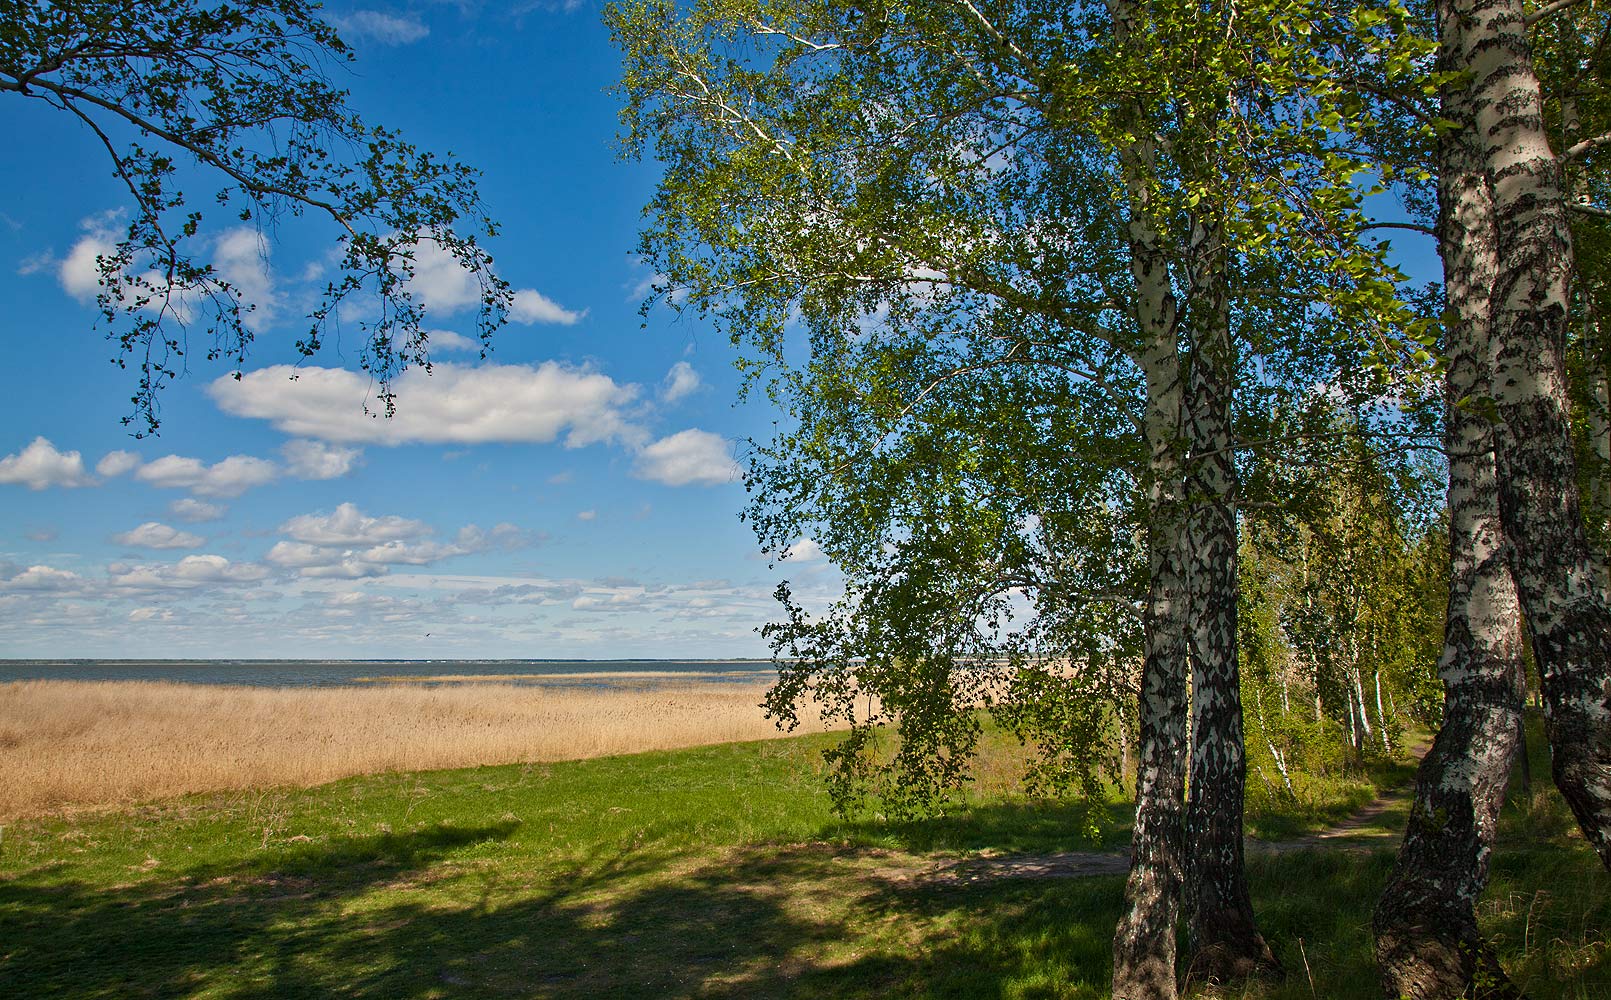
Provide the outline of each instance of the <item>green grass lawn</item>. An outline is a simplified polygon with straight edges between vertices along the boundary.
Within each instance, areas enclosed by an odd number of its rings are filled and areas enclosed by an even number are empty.
[[[975,854],[1123,848],[1128,807],[1115,802],[1100,812],[1097,844],[1071,833],[1085,825],[1075,805],[1028,801],[1003,782],[976,792],[942,818],[919,822],[835,821],[822,786],[820,751],[831,735],[547,765],[509,766],[360,778],[311,789],[186,798],[115,813],[14,823],[0,841],[0,997],[670,997],[1104,997],[1121,877],[939,883],[920,875],[950,860]],[[1535,997],[1611,997],[1609,882],[1551,792],[1511,808],[1485,916],[1510,965]],[[1332,849],[1252,856],[1255,906],[1290,973],[1286,983],[1246,994],[1274,998],[1376,997],[1367,922],[1391,862],[1391,849]],[[1287,818],[1265,817],[1266,833],[1296,833],[1357,803],[1361,786],[1344,782]]]

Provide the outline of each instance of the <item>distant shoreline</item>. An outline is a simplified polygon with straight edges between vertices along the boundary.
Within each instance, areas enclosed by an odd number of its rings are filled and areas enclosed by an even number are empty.
[[[389,683],[460,684],[486,678],[517,684],[563,684],[603,686],[652,675],[713,684],[739,679],[757,679],[776,673],[771,660],[727,659],[710,660],[657,658],[593,660],[583,659],[353,659],[349,660],[269,659],[0,659],[0,684],[31,680],[62,680],[96,682],[146,681],[281,688],[373,686],[379,677]]]
[[[676,657],[552,658],[310,658],[300,657],[258,658],[111,658],[89,657],[33,658],[0,657],[0,665],[40,666],[101,664],[142,666],[163,664],[264,665],[304,664],[311,665],[464,663],[469,664],[557,664],[574,663],[599,664],[622,663],[738,663],[772,664],[771,658]]]

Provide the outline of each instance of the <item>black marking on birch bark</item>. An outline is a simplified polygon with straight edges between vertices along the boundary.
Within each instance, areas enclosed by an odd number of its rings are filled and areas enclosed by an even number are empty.
[[[1489,859],[1515,748],[1522,705],[1519,601],[1509,565],[1508,544],[1500,522],[1494,437],[1488,421],[1460,403],[1484,393],[1492,314],[1490,297],[1499,265],[1492,190],[1477,141],[1471,97],[1458,83],[1444,92],[1444,116],[1469,126],[1442,139],[1439,146],[1440,252],[1444,263],[1447,304],[1457,319],[1446,327],[1446,443],[1450,461],[1448,496],[1451,574],[1440,675],[1444,684],[1444,722],[1418,771],[1410,822],[1395,867],[1373,916],[1378,966],[1385,995],[1419,1000],[1519,996],[1479,932],[1475,906],[1487,882]],[[1446,68],[1459,50],[1450,37],[1460,30],[1455,5],[1440,2],[1438,15],[1445,37],[1441,55]]]
[[[1494,194],[1497,273],[1492,309],[1491,390],[1499,420],[1495,430],[1500,512],[1505,532],[1512,541],[1512,569],[1533,636],[1558,786],[1602,862],[1611,869],[1611,607],[1600,587],[1582,523],[1566,403],[1565,350],[1572,251],[1560,166],[1543,129],[1541,91],[1531,62],[1521,0],[1495,0],[1486,8],[1496,13],[1476,28],[1467,16],[1448,19],[1454,56],[1472,70],[1475,132],[1483,138],[1484,167]]]
[[[1236,364],[1229,328],[1229,299],[1221,235],[1213,221],[1202,221],[1193,241],[1194,294],[1188,320],[1192,346],[1187,396],[1190,460],[1187,477],[1189,498],[1187,580],[1190,599],[1188,635],[1192,685],[1190,777],[1187,810],[1187,877],[1185,898],[1191,951],[1186,983],[1227,983],[1261,976],[1279,978],[1282,968],[1257,928],[1245,876],[1242,822],[1246,771],[1237,640],[1238,577],[1237,475],[1231,418]]]

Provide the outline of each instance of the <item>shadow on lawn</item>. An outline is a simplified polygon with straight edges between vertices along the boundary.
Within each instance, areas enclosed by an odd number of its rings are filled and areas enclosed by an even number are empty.
[[[905,821],[870,820],[848,822],[841,828],[856,839],[880,842],[917,852],[990,850],[1012,853],[1044,853],[1073,850],[1092,851],[1128,851],[1135,806],[1128,802],[1083,803],[1078,801],[1047,800],[1028,803],[992,803],[971,805],[939,817]]]
[[[257,860],[233,866],[196,866],[175,880],[134,876],[128,884],[107,887],[57,879],[61,865],[48,866],[0,883],[0,996],[33,997],[185,996],[227,969],[249,974],[289,959],[329,930],[322,916],[375,886],[422,872],[450,852],[469,845],[509,837],[519,824],[504,823],[470,829],[444,824],[417,831],[291,844],[275,853],[272,865]]]
[[[823,845],[746,847],[719,858],[678,859],[650,846],[594,856],[565,870],[525,873],[511,865],[451,864],[458,849],[511,837],[517,823],[474,828],[439,826],[414,832],[304,844],[268,868],[259,863],[190,870],[176,878],[133,876],[131,884],[102,888],[37,870],[0,884],[0,995],[35,998],[211,995],[241,998],[336,996],[403,998],[501,996],[551,997],[952,996],[1000,995],[1015,975],[1029,984],[1060,964],[1058,996],[1100,996],[1108,974],[1108,933],[1117,914],[1118,879],[941,890],[880,867],[891,854]]]
[[[838,844],[760,845],[688,855],[667,849],[665,831],[645,827],[631,842],[561,866],[521,840],[513,822],[474,827],[434,826],[411,832],[303,843],[232,866],[198,867],[166,878],[154,870],[113,888],[64,880],[61,870],[37,869],[0,884],[0,996],[94,998],[205,995],[240,1000],[332,996],[419,1000],[467,997],[615,998],[1004,997],[1099,998],[1107,994],[1111,933],[1119,911],[1122,878],[1010,879],[949,886],[913,876],[932,860],[900,851]],[[1310,851],[1249,859],[1261,923],[1293,976],[1286,985],[1256,996],[1311,997],[1311,975],[1322,997],[1375,997],[1368,913],[1392,862],[1391,852]],[[1005,807],[886,830],[885,843],[960,845],[1036,829],[1029,842],[1041,844],[1056,813]],[[1575,960],[1590,964],[1578,981],[1594,980],[1604,957],[1579,950]],[[1525,898],[1504,925],[1536,918]],[[1576,880],[1594,882],[1594,873],[1571,868]],[[1535,885],[1540,873],[1528,871],[1515,881]],[[1510,861],[1500,856],[1495,869],[1504,880]]]

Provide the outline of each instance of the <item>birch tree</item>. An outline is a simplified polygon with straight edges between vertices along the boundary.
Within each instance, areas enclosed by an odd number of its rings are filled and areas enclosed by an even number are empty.
[[[1611,867],[1611,609],[1586,538],[1571,439],[1566,359],[1573,254],[1560,159],[1552,148],[1543,115],[1543,94],[1533,62],[1527,11],[1519,0],[1476,6],[1454,0],[1439,19],[1441,37],[1468,76],[1469,121],[1478,137],[1481,167],[1491,190],[1495,273],[1486,356],[1487,391],[1494,404],[1498,495],[1501,522],[1511,543],[1512,570],[1539,668],[1555,781],[1602,862]],[[1571,158],[1589,154],[1606,140],[1590,136],[1566,151]]]
[[[1281,335],[1328,320],[1332,329],[1376,329],[1397,302],[1379,248],[1359,240],[1359,160],[1338,149],[1337,91],[1308,91],[1327,61],[1379,56],[1384,33],[1320,6],[1292,18],[1262,17],[1243,8],[1158,5],[707,3],[682,11],[656,2],[615,6],[609,17],[624,51],[629,151],[651,146],[666,168],[642,246],[673,292],[747,348],[744,365],[797,423],[757,450],[751,515],[771,552],[812,536],[850,578],[846,600],[815,616],[784,591],[789,617],[771,630],[782,674],[769,704],[787,719],[812,688],[856,728],[836,756],[838,789],[892,774],[882,787],[934,791],[960,780],[978,726],[969,710],[1025,675],[1039,680],[1018,690],[1070,695],[1042,665],[1094,660],[1053,625],[1109,603],[1099,553],[1069,549],[1082,522],[1137,524],[1141,587],[1137,817],[1127,909],[1115,943],[1115,996],[1174,995],[1174,922],[1187,886],[1195,978],[1231,978],[1275,964],[1254,924],[1240,865],[1243,756],[1235,635],[1235,442],[1228,414],[1242,366],[1235,344],[1279,354]],[[985,443],[999,436],[1027,464],[1104,461],[1105,474],[1026,489]],[[1091,399],[1122,420],[1117,441],[1055,418]],[[1185,804],[1187,663],[1198,678],[1194,804]],[[899,726],[901,750],[886,766],[871,750],[885,718]],[[1034,404],[1004,420],[990,400],[1038,385]],[[994,688],[979,663],[1000,658],[1016,670]],[[1000,624],[1027,604],[1032,618],[1015,629]]]
[[[1374,917],[1377,958],[1386,995],[1424,1000],[1465,996],[1479,979],[1501,991],[1505,973],[1477,930],[1476,905],[1487,882],[1488,863],[1516,745],[1521,706],[1520,607],[1509,563],[1509,546],[1500,519],[1492,427],[1475,404],[1485,383],[1483,350],[1490,334],[1489,295],[1497,277],[1491,193],[1472,129],[1446,131],[1437,144],[1439,227],[1449,321],[1445,327],[1447,443],[1449,470],[1448,505],[1451,568],[1444,651],[1439,666],[1445,692],[1441,726],[1417,773],[1415,795],[1405,840]],[[1443,112],[1457,122],[1471,120],[1463,90],[1458,83],[1446,89]],[[1454,56],[1446,46],[1445,64]]]
[[[1479,5],[1445,1],[1435,9],[1444,78],[1436,159],[1439,248],[1445,268],[1450,528],[1452,571],[1445,653],[1440,667],[1446,694],[1442,729],[1418,773],[1415,802],[1400,857],[1376,913],[1377,953],[1387,994],[1420,998],[1516,994],[1476,928],[1475,905],[1484,887],[1498,814],[1520,730],[1522,669],[1518,619],[1527,617],[1542,673],[1557,782],[1603,861],[1611,739],[1604,585],[1585,539],[1568,436],[1565,351],[1571,247],[1558,162],[1544,133],[1543,95],[1530,55],[1529,25],[1560,15],[1573,4],[1553,4],[1529,18],[1519,4]],[[1576,105],[1598,70],[1575,56],[1555,72],[1562,130],[1578,130]],[[1568,159],[1593,152],[1596,141],[1573,142]]]

